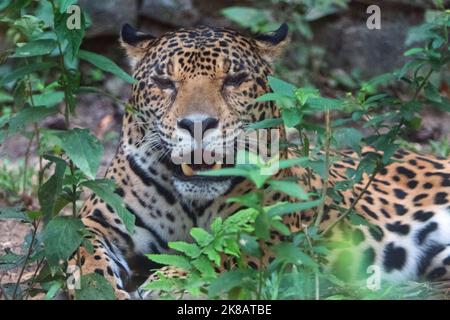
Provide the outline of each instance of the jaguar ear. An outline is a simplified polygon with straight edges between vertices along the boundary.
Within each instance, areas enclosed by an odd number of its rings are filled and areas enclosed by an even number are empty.
[[[122,46],[126,51],[131,63],[132,67],[142,58],[145,53],[145,51],[152,41],[157,38],[152,35],[139,32],[133,27],[129,24],[123,24],[120,35],[120,42]]]
[[[270,62],[274,60],[281,52],[283,47],[289,42],[287,37],[288,33],[288,27],[287,23],[283,23],[277,30],[264,34],[257,34],[254,38],[259,49],[263,57]]]

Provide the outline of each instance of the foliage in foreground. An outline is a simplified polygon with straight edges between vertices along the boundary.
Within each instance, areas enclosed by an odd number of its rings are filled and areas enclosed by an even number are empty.
[[[282,117],[253,124],[252,129],[283,125],[298,131],[299,143],[285,143],[297,152],[299,158],[279,164],[283,166],[301,165],[327,179],[327,169],[337,158],[330,155],[332,150],[348,147],[358,151],[360,164],[356,171],[348,173],[348,183],[315,191],[298,187],[295,181],[273,181],[271,177],[259,175],[259,166],[272,166],[255,160],[251,165],[235,168],[234,174],[247,176],[257,186],[259,191],[229,201],[239,202],[248,208],[225,220],[217,219],[208,230],[192,228],[193,243],[176,242],[169,245],[180,255],[148,255],[155,261],[189,270],[187,280],[162,279],[150,285],[170,297],[179,297],[186,290],[193,296],[278,299],[289,298],[317,298],[341,299],[354,297],[377,298],[401,296],[391,287],[372,293],[323,272],[323,266],[328,250],[324,244],[324,233],[316,228],[323,211],[323,198],[338,197],[337,191],[350,188],[361,179],[362,174],[375,175],[378,169],[391,161],[390,157],[402,141],[402,134],[407,128],[420,126],[419,111],[425,106],[433,106],[449,111],[449,101],[440,95],[433,76],[448,66],[449,53],[448,42],[449,12],[436,12],[429,22],[413,31],[412,35],[426,44],[405,53],[413,58],[398,72],[381,76],[364,83],[358,91],[341,99],[322,98],[314,88],[299,88],[275,78],[268,79],[273,92],[258,99],[275,100],[282,111]],[[82,14],[81,29],[69,30],[66,25],[67,7],[77,1],[2,1],[0,23],[6,25],[8,38],[15,46],[2,54],[1,58],[13,62],[14,67],[2,65],[0,83],[0,143],[7,137],[19,135],[38,145],[38,168],[28,168],[27,159],[17,172],[19,182],[11,180],[8,175],[0,175],[0,182],[8,193],[26,195],[36,188],[39,206],[29,208],[17,198],[13,202],[17,206],[0,207],[0,220],[15,219],[31,226],[31,232],[25,237],[21,254],[7,252],[0,256],[0,271],[19,268],[18,282],[3,284],[0,288],[7,299],[25,299],[42,292],[50,300],[58,291],[67,289],[66,259],[76,253],[81,244],[89,248],[88,233],[80,221],[77,202],[82,191],[88,189],[100,196],[116,210],[129,229],[133,230],[133,218],[116,195],[112,181],[95,178],[103,151],[101,144],[87,129],[71,129],[70,122],[76,108],[77,97],[84,92],[100,93],[116,99],[109,94],[96,88],[84,85],[86,77],[79,69],[80,60],[132,83],[132,78],[106,57],[79,49],[90,19]],[[244,255],[260,258],[261,254],[260,241],[267,239],[272,229],[288,237],[273,248],[278,257],[267,267],[256,270],[250,267]],[[83,275],[77,297],[81,299],[112,299],[110,285],[103,278],[92,275]],[[316,221],[309,227],[293,235],[280,221],[284,214],[309,208],[316,211]],[[298,199],[298,203],[281,203],[267,208],[260,200],[266,181],[269,186]],[[407,101],[378,91],[379,86],[392,81],[405,82],[409,87],[413,98]],[[56,114],[63,114],[67,130],[50,130],[41,125],[45,119]],[[215,268],[225,257],[237,259],[237,267],[223,274],[217,274]],[[342,218],[356,224],[366,222],[349,208],[340,208]],[[360,154],[362,144],[384,151],[384,158],[375,153]],[[321,126],[310,120],[310,115],[325,113],[326,124]],[[366,137],[351,126],[357,122],[374,133]],[[36,271],[29,280],[22,278],[28,266],[34,266]],[[336,110],[345,115],[331,122],[329,115]],[[38,180],[32,183],[29,178],[31,170],[37,171]]]
[[[79,67],[82,60],[94,67],[113,74],[132,84],[134,79],[106,57],[80,49],[89,19],[80,11],[79,28],[70,29],[67,22],[71,17],[71,5],[77,1],[52,0],[48,1],[3,1],[0,8],[2,12],[0,23],[7,26],[7,37],[14,47],[2,53],[2,60],[8,59],[10,64],[1,66],[0,91],[1,100],[0,119],[0,144],[7,138],[20,135],[29,140],[28,145],[37,144],[38,161],[37,168],[28,168],[29,146],[24,165],[18,169],[23,175],[23,179],[14,180],[10,171],[0,175],[0,183],[7,199],[14,206],[0,207],[0,220],[16,219],[32,227],[23,244],[23,254],[8,252],[0,256],[0,270],[4,271],[19,268],[18,282],[2,284],[1,290],[7,299],[25,299],[38,293],[45,293],[45,298],[50,299],[61,289],[66,289],[66,260],[76,253],[80,245],[92,248],[87,238],[89,234],[79,218],[77,201],[84,190],[91,190],[114,208],[131,232],[134,226],[134,216],[126,210],[119,196],[114,193],[115,188],[113,181],[95,178],[103,153],[103,147],[100,141],[86,129],[71,128],[71,119],[75,112],[78,96],[86,91],[113,96],[94,87],[86,86]],[[64,116],[66,130],[46,129],[41,125],[45,119],[59,114]],[[39,205],[36,209],[30,203],[27,208],[23,200],[31,193],[31,173],[37,171],[36,189]],[[111,298],[111,287],[102,276],[96,279],[98,298]],[[92,287],[85,285],[76,294],[80,297],[88,297]],[[35,272],[31,279],[23,279],[24,272],[30,266],[34,266]],[[88,283],[93,275],[81,275],[81,284]],[[12,194],[19,195],[19,199],[10,200]]]
[[[323,98],[315,88],[300,88],[276,78],[268,78],[272,92],[258,98],[259,101],[275,101],[281,109],[281,119],[267,119],[252,125],[251,129],[275,127],[281,124],[296,131],[299,138],[297,142],[285,142],[286,146],[296,151],[298,158],[279,162],[281,168],[299,165],[307,169],[304,177],[299,177],[306,189],[301,189],[296,181],[273,181],[271,176],[262,176],[260,168],[274,165],[264,163],[258,159],[231,169],[211,172],[210,175],[241,175],[252,181],[259,190],[227,201],[238,202],[247,208],[224,220],[217,218],[209,230],[195,228],[190,232],[195,243],[175,242],[168,245],[177,252],[172,255],[148,255],[150,259],[156,262],[174,266],[188,271],[187,279],[169,279],[159,272],[160,279],[146,285],[146,290],[160,290],[167,298],[180,298],[188,294],[193,297],[259,299],[347,299],[418,298],[426,296],[431,291],[427,284],[414,284],[410,286],[395,286],[384,284],[378,290],[372,291],[365,285],[370,273],[365,274],[362,281],[347,282],[329,273],[325,267],[330,244],[326,239],[327,232],[338,224],[333,224],[325,230],[317,229],[324,214],[324,199],[329,197],[341,203],[338,191],[353,189],[356,199],[347,207],[334,206],[341,214],[338,221],[356,225],[364,224],[373,227],[353,209],[382,167],[394,161],[391,157],[404,142],[403,138],[408,130],[421,128],[420,112],[427,106],[450,112],[450,100],[440,95],[436,82],[439,78],[440,72],[448,68],[450,56],[448,32],[450,24],[450,10],[437,12],[428,17],[428,22],[411,30],[408,41],[422,45],[408,50],[404,55],[412,58],[401,69],[389,74],[385,74],[363,83],[358,91],[340,99]],[[351,149],[359,155],[356,160],[359,164],[356,170],[346,170],[347,180],[332,187],[328,184],[328,167],[340,159],[337,150]],[[301,231],[292,233],[281,222],[281,216],[311,208],[315,211],[315,217],[312,223]],[[247,261],[261,259],[261,244],[268,240],[272,231],[276,231],[285,236],[285,240],[271,247],[276,258],[266,266],[256,269]],[[262,201],[263,185],[288,194],[300,202],[279,203],[271,207],[265,207]],[[380,88],[390,83],[404,83],[409,87],[411,99],[404,100],[381,91]],[[320,175],[324,182],[323,190],[313,190],[307,182],[309,173]],[[323,112],[325,120],[324,127],[311,122],[309,116]],[[361,181],[363,175],[369,175],[369,181],[360,193],[354,188],[355,184]],[[219,273],[215,270],[225,261],[234,259],[235,265],[225,264],[226,273]],[[356,127],[367,129],[373,133],[365,137]],[[375,151],[362,153],[362,146],[371,146]],[[329,114],[333,112],[343,116],[331,121]],[[339,244],[351,248],[351,244],[343,243]]]

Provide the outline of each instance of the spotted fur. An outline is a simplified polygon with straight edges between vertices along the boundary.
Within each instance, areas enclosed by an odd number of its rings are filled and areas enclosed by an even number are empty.
[[[270,64],[286,41],[287,25],[270,34],[249,38],[229,29],[202,27],[167,33],[157,38],[137,32],[127,24],[123,29],[121,41],[129,56],[136,81],[130,103],[133,107],[125,113],[119,148],[105,176],[115,180],[117,186],[116,193],[122,197],[127,208],[136,218],[135,233],[129,234],[115,211],[94,194],[89,198],[82,209],[83,222],[93,234],[94,254],[81,249],[81,263],[84,273],[96,272],[105,276],[114,287],[117,298],[126,299],[148,277],[150,269],[158,267],[150,262],[143,254],[168,252],[168,241],[182,240],[189,241],[189,230],[195,226],[206,227],[218,216],[226,217],[240,208],[238,204],[224,202],[229,197],[243,194],[252,190],[251,183],[240,178],[202,178],[195,176],[188,179],[179,174],[169,155],[195,143],[189,133],[189,122],[182,123],[184,119],[201,122],[209,128],[203,134],[203,149],[234,144],[235,136],[224,140],[224,131],[239,132],[247,123],[278,116],[278,112],[271,102],[255,102],[255,98],[269,91],[266,78],[271,72]],[[394,156],[398,161],[381,170],[355,209],[373,224],[375,228],[347,226],[344,222],[331,232],[329,236],[350,239],[357,253],[342,249],[330,260],[330,265],[340,264],[349,257],[354,260],[379,265],[388,280],[398,281],[410,279],[437,279],[448,278],[450,274],[450,164],[447,160],[400,151]],[[343,153],[342,158],[330,171],[330,185],[346,179],[344,170],[358,166],[351,153]],[[304,212],[285,216],[285,222],[293,232],[299,230],[312,221],[311,213]],[[352,190],[341,192],[342,205],[349,207],[367,182],[368,176]],[[332,203],[328,203],[321,229],[325,228],[337,218],[338,214],[333,208]],[[272,191],[265,194],[267,204],[288,199],[278,192]],[[279,175],[302,176],[303,168],[295,168],[290,171],[282,171]],[[354,268],[361,268],[361,264],[355,263],[344,268],[341,276],[352,274]],[[321,178],[313,176],[311,182],[315,188],[321,189]],[[267,251],[262,261],[267,262],[272,258]],[[277,242],[278,236],[274,234],[269,242]]]

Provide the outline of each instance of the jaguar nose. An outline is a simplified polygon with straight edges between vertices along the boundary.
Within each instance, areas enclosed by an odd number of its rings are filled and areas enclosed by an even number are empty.
[[[208,117],[200,121],[195,121],[188,118],[184,118],[177,123],[178,127],[185,130],[189,132],[189,134],[193,137],[195,137],[196,132],[201,132],[202,137],[207,130],[217,128],[219,122],[217,118]]]

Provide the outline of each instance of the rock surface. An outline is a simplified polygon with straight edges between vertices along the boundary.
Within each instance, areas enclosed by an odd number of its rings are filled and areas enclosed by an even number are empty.
[[[161,23],[173,26],[181,26],[186,27],[195,24],[199,20],[200,16],[199,12],[194,6],[191,0],[144,0],[139,9],[139,14],[152,19]]]
[[[366,21],[369,16],[366,12],[367,5],[352,5],[347,11],[336,16],[322,20],[313,26],[314,34],[314,42],[325,49],[327,53],[325,58],[329,67],[342,69],[349,73],[356,68],[360,70],[363,78],[374,76],[390,71],[394,68],[401,66],[405,61],[403,54],[406,50],[405,41],[409,28],[422,22],[423,14],[421,10],[394,10],[387,7],[381,8],[381,29],[369,30],[366,25]]]
[[[138,2],[134,0],[121,1],[119,0],[99,1],[85,0],[80,0],[79,3],[81,7],[87,11],[92,21],[92,26],[87,31],[86,36],[91,38],[96,36],[113,35],[118,35],[122,24],[127,23],[135,24],[137,22]]]

